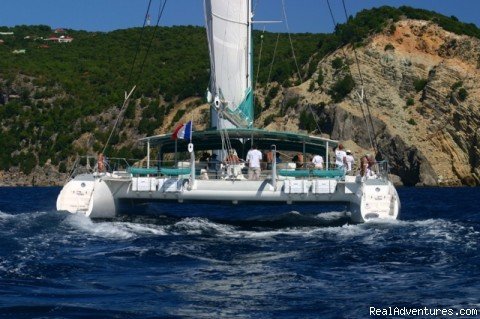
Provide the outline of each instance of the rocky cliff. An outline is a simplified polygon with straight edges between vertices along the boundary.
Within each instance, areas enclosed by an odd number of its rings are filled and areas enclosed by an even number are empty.
[[[261,123],[269,116],[276,116],[269,128],[279,130],[293,130],[303,126],[297,114],[306,112],[313,116],[319,126],[315,131],[342,141],[358,155],[372,151],[364,116],[373,120],[373,132],[380,151],[390,162],[393,174],[397,175],[404,185],[480,185],[480,86],[480,41],[476,38],[461,36],[448,32],[431,22],[415,20],[402,20],[389,26],[384,32],[372,36],[354,51],[352,46],[341,48],[320,62],[314,75],[299,86],[283,90],[277,98],[279,105],[285,106],[293,98],[298,99],[298,103],[287,110],[283,116],[272,109],[266,110],[257,122]],[[355,85],[342,101],[334,103],[335,96],[331,91],[339,80],[345,79],[347,73],[352,75]],[[359,96],[363,87],[365,96],[363,105]]]

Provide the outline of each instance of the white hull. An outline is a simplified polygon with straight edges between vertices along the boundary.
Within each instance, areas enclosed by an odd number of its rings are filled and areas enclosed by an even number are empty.
[[[192,185],[188,179],[148,177],[128,177],[123,174],[119,175],[111,174],[95,175],[91,174],[78,176],[67,183],[62,190],[57,199],[57,210],[67,211],[73,213],[81,213],[92,218],[113,218],[125,208],[125,203],[141,203],[153,201],[174,201],[181,203],[192,201],[211,201],[238,204],[245,202],[272,202],[289,204],[296,203],[344,203],[350,205],[351,217],[353,222],[360,223],[376,219],[393,220],[397,218],[400,208],[400,202],[396,191],[391,182],[378,179],[364,180],[351,176],[347,176],[345,181],[324,178],[310,179],[292,179],[280,180],[273,184],[270,178],[262,181],[238,180],[196,180]]]

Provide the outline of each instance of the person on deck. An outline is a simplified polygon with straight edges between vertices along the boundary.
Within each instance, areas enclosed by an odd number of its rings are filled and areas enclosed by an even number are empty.
[[[346,154],[347,154],[346,158],[347,166],[347,173],[351,173],[354,165],[355,160],[353,156],[351,151],[350,150],[346,150]]]
[[[259,179],[261,170],[260,165],[260,161],[261,161],[263,157],[261,152],[257,149],[256,145],[252,145],[252,147],[248,152],[246,158],[246,162],[247,160],[249,168],[248,171],[248,178],[251,180],[255,180]]]
[[[104,172],[105,170],[105,159],[103,153],[98,154],[97,165],[98,172]]]
[[[323,164],[324,162],[323,157],[317,154],[312,159],[312,163],[316,169],[323,169]]]
[[[373,155],[367,154],[366,154],[361,158],[360,163],[360,175],[367,178],[376,176],[375,175],[375,169],[376,161]]]
[[[272,168],[273,160],[273,151],[270,151],[266,152],[266,157],[267,165],[266,169],[269,170],[273,169]]]
[[[210,154],[208,152],[204,152],[200,158],[199,159],[199,165],[200,167],[205,169],[208,168],[208,162],[210,158]]]
[[[336,150],[335,151],[335,159],[336,167],[337,169],[346,170],[346,164],[347,166],[346,157],[347,155],[344,149],[344,148],[343,144],[339,144]]]
[[[304,163],[303,158],[303,154],[301,153],[297,153],[292,159],[293,162],[295,162],[297,170],[303,167]]]
[[[225,157],[223,163],[226,164],[226,172],[228,176],[233,177],[235,178],[241,174],[241,168],[239,164],[241,163],[241,159],[237,156],[235,149],[231,149],[230,151],[229,149],[229,154]]]
[[[373,155],[369,155],[367,158],[368,162],[368,176],[371,177],[375,177],[377,172],[376,168],[377,164],[375,157]]]
[[[369,156],[365,155],[361,157],[360,162],[360,176],[364,177],[365,176],[367,175],[368,167],[368,157]]]
[[[282,163],[282,158],[281,160],[280,153],[278,152],[276,152],[276,164]]]
[[[217,158],[217,153],[216,155],[215,153],[211,155],[208,161],[207,167],[208,165],[208,171],[213,172],[215,173],[215,177],[218,178],[218,172],[220,171],[221,167],[221,160],[220,162]]]
[[[224,163],[229,164],[234,164],[232,165],[240,164],[241,160],[240,159],[237,155],[234,149],[232,149],[228,152],[230,153],[225,157],[224,162]]]

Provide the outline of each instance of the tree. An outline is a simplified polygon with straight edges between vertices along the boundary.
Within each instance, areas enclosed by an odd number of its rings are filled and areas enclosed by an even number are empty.
[[[337,103],[341,101],[352,91],[355,86],[355,83],[353,77],[349,74],[344,77],[343,78],[338,80],[331,88],[329,92],[330,95],[335,103]]]

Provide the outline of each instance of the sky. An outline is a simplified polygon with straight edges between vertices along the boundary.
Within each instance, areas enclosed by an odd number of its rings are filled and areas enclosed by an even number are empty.
[[[95,31],[107,31],[142,26],[149,0],[1,0],[0,11],[0,26],[6,26],[42,24],[56,28],[60,27],[80,30]],[[272,24],[257,24],[255,28],[276,32],[308,32],[315,33],[332,31],[333,23],[328,11],[327,0],[252,0],[255,7],[255,19],[264,21],[273,20],[283,22]],[[345,0],[349,15],[353,15],[360,10],[387,5],[396,7],[404,5],[436,11],[448,16],[454,15],[462,21],[480,26],[480,0]],[[166,5],[164,14],[160,22],[161,26],[184,25],[204,25],[203,6],[203,0],[169,0]],[[336,20],[341,23],[345,21],[341,0],[330,0]],[[163,0],[152,0],[151,21],[155,24],[160,4]],[[287,17],[287,24],[283,16],[282,2],[285,6]]]

